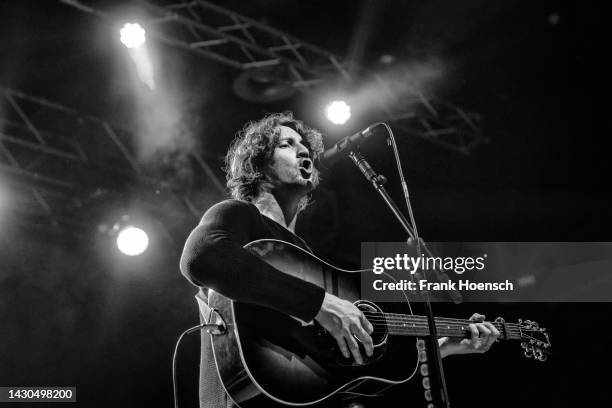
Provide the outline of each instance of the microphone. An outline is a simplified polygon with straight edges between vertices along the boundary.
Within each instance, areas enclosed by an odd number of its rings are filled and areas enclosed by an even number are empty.
[[[317,161],[323,169],[324,168],[329,167],[340,159],[348,155],[353,149],[357,147],[373,134],[373,129],[379,126],[380,122],[369,126],[365,129],[350,136],[345,137],[326,150],[318,157]]]

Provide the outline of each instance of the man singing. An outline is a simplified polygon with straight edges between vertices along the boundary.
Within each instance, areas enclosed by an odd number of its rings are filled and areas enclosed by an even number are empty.
[[[306,322],[315,320],[334,337],[342,354],[360,365],[363,361],[358,342],[362,343],[365,353],[371,356],[373,349],[371,334],[373,328],[362,312],[350,302],[326,292],[320,287],[279,271],[242,247],[250,242],[261,239],[274,239],[286,241],[309,251],[309,247],[294,231],[298,214],[308,205],[309,195],[319,184],[319,173],[314,161],[323,150],[321,133],[295,119],[291,113],[270,114],[257,122],[249,123],[234,140],[226,156],[227,185],[233,197],[211,207],[187,239],[181,260],[181,271],[188,280],[199,287],[198,301],[206,304],[208,287],[230,299],[261,306],[294,316]],[[222,408],[234,406],[225,392],[216,372],[209,335],[203,330],[200,373],[200,408]],[[487,351],[500,334],[491,323],[484,322],[484,316],[475,314],[471,326],[472,338],[457,342],[444,338],[439,340],[441,356]]]

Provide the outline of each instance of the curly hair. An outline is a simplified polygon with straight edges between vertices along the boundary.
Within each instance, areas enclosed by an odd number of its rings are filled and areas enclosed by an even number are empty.
[[[232,142],[225,158],[225,168],[228,188],[233,198],[252,202],[261,192],[261,186],[265,179],[264,169],[270,162],[275,148],[278,144],[280,136],[280,126],[286,126],[296,131],[302,137],[304,145],[308,148],[313,162],[323,150],[322,135],[318,130],[308,127],[301,121],[294,118],[292,112],[286,112],[269,114],[260,120],[247,123]],[[319,184],[319,170],[313,165],[312,179],[314,188]]]

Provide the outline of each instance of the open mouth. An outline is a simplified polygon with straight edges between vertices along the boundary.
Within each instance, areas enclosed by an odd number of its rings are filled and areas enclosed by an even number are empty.
[[[303,167],[300,167],[299,170],[302,177],[302,178],[307,179],[308,179],[311,177],[312,173],[307,169]]]
[[[299,169],[302,177],[306,179],[310,178],[312,174],[312,161],[309,159],[305,159],[301,161]]]

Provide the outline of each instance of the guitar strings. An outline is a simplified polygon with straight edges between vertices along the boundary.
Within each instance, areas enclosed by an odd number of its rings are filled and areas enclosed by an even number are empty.
[[[403,322],[411,324],[427,322],[424,316],[401,316],[396,317],[392,316],[383,316],[379,314],[366,313],[364,315],[369,316],[368,320],[394,322]],[[435,320],[437,324],[456,325],[466,326],[470,324],[479,323],[474,321],[445,318],[436,318]],[[516,323],[509,323],[495,322],[489,322],[496,326],[505,326],[509,328],[517,328],[518,324]],[[535,331],[539,329],[531,329],[525,328],[522,330],[531,330]]]
[[[415,329],[413,330],[422,329],[429,329],[429,325],[420,324],[418,325],[391,324],[386,323],[385,326],[386,327],[405,329]],[[440,327],[436,326],[438,331],[449,331],[464,332],[468,332],[467,328],[460,326],[448,326]],[[523,330],[517,329],[509,329],[504,332],[509,333],[518,334]],[[505,331],[501,328],[497,328],[502,330],[500,331]]]
[[[426,330],[430,328],[425,316],[385,313],[384,315],[379,312],[364,311],[364,315],[370,316],[369,320],[375,323],[381,322],[391,329],[397,328],[404,332],[409,332],[412,334],[421,330]],[[463,334],[467,331],[465,327],[470,324],[477,323],[471,320],[444,318],[435,318],[436,325],[442,325],[447,327],[436,328],[442,333],[447,334]],[[528,332],[536,332],[540,329],[535,329],[521,328],[518,323],[495,322],[490,322],[508,338],[520,338]],[[380,333],[380,330],[376,332]]]
[[[410,320],[426,320],[427,318],[426,316],[414,315],[399,314],[391,313],[386,313],[382,314],[379,312],[363,311],[364,315],[380,316],[384,316],[387,318],[392,318]],[[466,319],[458,319],[452,318],[436,317],[435,320],[438,321],[449,321],[461,323],[466,324],[474,323],[474,321]],[[491,322],[498,324],[516,325],[518,323],[500,322]]]
[[[429,322],[417,321],[412,322],[408,320],[393,321],[392,319],[387,319],[383,317],[370,318],[370,321],[377,323],[384,323],[386,327],[393,328],[397,328],[407,332],[414,332],[420,330],[429,330]],[[445,322],[436,321],[436,327],[438,331],[446,333],[460,333],[462,334],[468,332],[465,326],[475,322],[470,321],[466,321],[467,324],[463,324],[454,322],[453,321]],[[516,323],[507,323],[505,330],[502,323],[492,323],[499,330],[506,333],[506,336],[516,336],[520,335],[522,331],[536,331],[534,330],[527,330],[518,328]],[[438,327],[438,325],[443,325],[442,327]]]
[[[415,326],[393,325],[386,325],[383,327],[375,327],[374,332],[380,331],[384,331],[388,328],[389,329],[397,329],[405,331],[420,332],[428,333],[429,329],[429,326]],[[469,331],[463,328],[459,327],[437,327],[437,332],[452,333],[470,333]],[[517,335],[522,332],[518,330],[509,330],[504,332],[510,335]],[[530,333],[522,333],[526,336],[529,336]]]
[[[366,311],[364,315],[371,316],[370,320],[383,320],[389,322],[405,322],[412,324],[415,322],[419,323],[426,322],[426,316],[410,315],[403,315],[385,314],[384,316],[379,313],[368,312]],[[464,326],[475,323],[479,323],[471,320],[456,319],[448,318],[435,318],[436,323],[449,325],[460,325]],[[491,323],[497,327],[505,325],[508,328],[520,330],[517,323],[496,322],[494,321],[489,323]],[[521,328],[522,330],[529,331],[537,331],[538,329]]]
[[[426,319],[426,316],[416,315],[401,314],[391,313],[384,313],[368,311],[363,311],[364,315],[383,316],[395,318],[406,319]],[[446,320],[460,322],[473,322],[472,320],[466,319],[447,318],[441,317],[436,317],[435,320]]]
[[[429,322],[409,321],[395,321],[387,319],[381,318],[372,318],[368,321],[375,323],[384,323],[387,325],[391,325],[405,327],[429,327]],[[454,328],[466,330],[469,324],[464,324],[449,322],[442,322],[436,321],[436,327],[445,328]],[[537,332],[537,330],[529,329],[521,329],[520,327],[504,325],[492,323],[497,329],[508,331],[516,331]]]
[[[392,324],[387,324],[386,327],[393,329],[398,329],[406,331],[422,331],[429,332],[429,325],[419,325],[411,326]],[[450,332],[463,333],[469,333],[469,330],[466,329],[459,326],[453,326],[449,327],[436,327],[437,331],[446,333]],[[522,331],[514,329],[504,330],[503,329],[499,331],[505,333],[509,335],[519,335]]]
[[[410,320],[411,319],[415,319],[419,320],[428,318],[426,316],[414,315],[399,314],[391,313],[384,313],[385,317],[389,318],[406,319]],[[448,321],[464,323],[465,324],[474,323],[474,321],[465,319],[446,318],[442,317],[436,317],[435,320],[438,321]],[[364,315],[383,316],[380,312],[363,311]],[[513,325],[517,325],[517,323],[503,322],[495,322],[495,321],[491,323]]]
[[[370,335],[379,335],[382,333],[400,334],[405,334],[415,336],[424,336],[428,334],[428,331],[421,330],[421,331],[402,327],[397,331],[383,329],[381,330],[375,329]],[[442,337],[465,337],[465,332],[438,330],[438,334]],[[523,337],[530,339],[538,340],[530,336],[522,336],[517,333],[507,333],[502,336],[502,339],[511,340],[516,339],[520,339]]]
[[[371,322],[385,322],[388,324],[394,324],[407,326],[420,325],[429,325],[428,321],[416,320],[404,320],[392,319],[381,317],[371,317],[367,319]],[[472,322],[472,321],[463,323],[459,322],[447,321],[443,321],[435,320],[436,326],[441,326],[465,327],[479,322]],[[506,324],[491,322],[496,328],[504,328],[517,330],[534,331],[538,331],[538,329],[523,329],[515,324]]]

